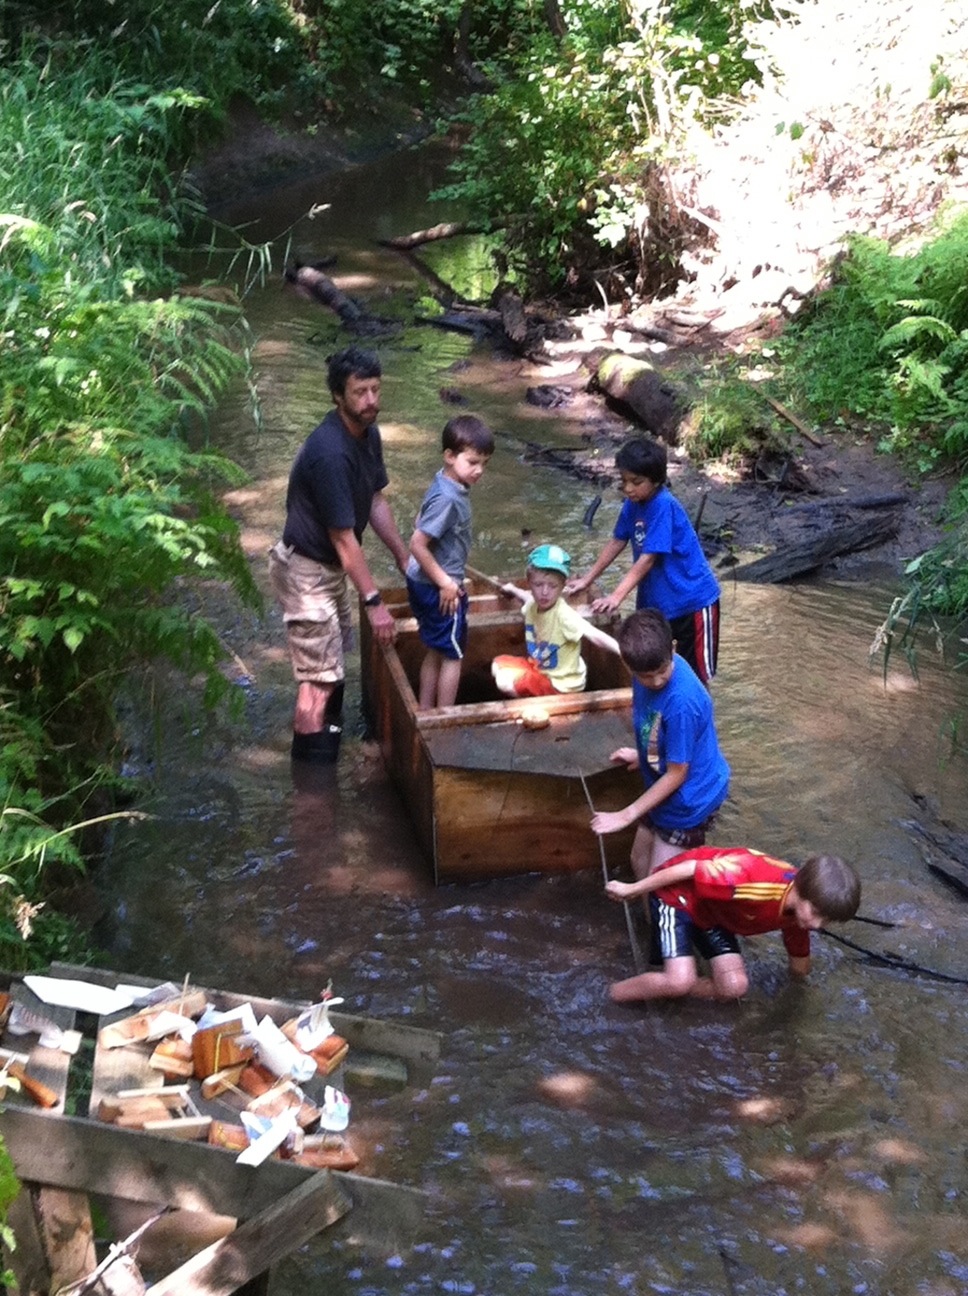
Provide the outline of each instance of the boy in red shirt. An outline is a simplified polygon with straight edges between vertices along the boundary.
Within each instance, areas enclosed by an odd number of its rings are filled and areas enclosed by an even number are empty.
[[[622,901],[648,894],[654,935],[658,937],[663,960],[663,971],[651,971],[610,985],[610,996],[616,1003],[688,996],[726,1000],[740,998],[749,987],[737,937],[779,930],[787,950],[791,975],[806,976],[810,967],[810,932],[821,928],[829,921],[846,921],[856,914],[860,900],[860,882],[854,870],[837,856],[812,856],[800,869],[751,849],[700,847],[671,858],[645,878],[632,883],[609,881],[604,889],[611,900]],[[711,978],[698,977],[694,948],[709,961]]]

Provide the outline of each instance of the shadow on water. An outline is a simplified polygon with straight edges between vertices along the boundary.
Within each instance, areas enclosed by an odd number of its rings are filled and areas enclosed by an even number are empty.
[[[621,911],[603,900],[598,870],[558,879],[530,875],[469,887],[433,887],[396,794],[359,729],[348,736],[338,769],[293,771],[287,755],[291,687],[278,614],[243,615],[212,590],[212,610],[233,650],[244,704],[241,720],[205,722],[176,689],[164,705],[149,821],[119,828],[100,877],[107,909],[100,936],[116,967],[251,992],[314,998],[330,977],[351,1010],[438,1028],[445,1038],[441,1065],[421,1086],[394,1095],[355,1095],[353,1132],[367,1173],[421,1187],[427,1194],[426,1229],[414,1248],[385,1254],[314,1242],[279,1268],[272,1292],[435,1293],[813,1293],[953,1294],[968,1289],[963,1247],[968,1041],[963,989],[872,967],[821,938],[809,985],[788,985],[781,944],[769,936],[747,944],[753,989],[741,1006],[671,1005],[636,1011],[609,1006],[606,985],[632,965]],[[750,843],[797,861],[822,848],[854,859],[864,878],[864,912],[899,924],[892,930],[850,928],[858,941],[955,974],[968,975],[963,904],[929,877],[917,843],[898,822],[911,814],[910,793],[929,796],[964,831],[964,759],[952,753],[947,724],[966,708],[965,682],[924,661],[920,684],[899,668],[885,683],[866,655],[885,598],[832,583],[762,588],[723,583],[723,658],[714,691],[722,743],[733,767],[733,790],[714,840]],[[522,466],[512,437],[563,439],[577,430],[566,413],[538,416],[522,401],[529,374],[455,336],[411,327],[381,351],[386,368],[383,424],[395,511],[405,530],[439,458],[440,386],[458,380],[499,433],[499,450],[475,494],[475,565],[494,571],[520,571],[523,529],[567,543],[580,567],[608,535],[619,497],[606,497],[592,532],[580,527],[588,489],[548,468]],[[231,498],[258,578],[278,529],[291,454],[328,405],[316,330],[335,326],[273,284],[252,303],[266,429],[258,439],[242,433],[241,409],[228,402],[215,437],[247,464],[253,481]],[[312,191],[312,201],[332,201],[329,230],[306,256],[345,242],[350,275],[366,260],[374,274],[365,291],[382,295],[381,271],[365,240],[440,218],[416,205],[394,209],[392,176],[411,173],[398,158]],[[359,697],[358,662],[353,661],[347,693]],[[390,273],[394,293],[411,291],[397,269]]]

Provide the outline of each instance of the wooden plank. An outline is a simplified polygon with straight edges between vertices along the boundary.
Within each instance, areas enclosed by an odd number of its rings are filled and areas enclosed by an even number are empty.
[[[529,711],[539,706],[551,716],[584,715],[613,710],[629,711],[631,707],[631,687],[621,687],[532,699],[512,699],[435,709],[418,713],[415,717],[415,725],[423,733],[440,728],[473,727],[484,725],[514,723]]]
[[[257,1167],[239,1166],[230,1152],[204,1144],[186,1143],[77,1118],[7,1107],[0,1115],[0,1129],[20,1180],[35,1180],[51,1186],[160,1205],[168,1204],[189,1210],[222,1214],[244,1219],[257,1214],[317,1172],[288,1162],[270,1160]],[[417,1189],[339,1171],[335,1181],[361,1211],[360,1221],[380,1235],[389,1221],[407,1228],[421,1217],[425,1195]]]
[[[350,1014],[334,1010],[329,1015],[336,1031],[346,1039],[352,1049],[359,1048],[414,1062],[436,1062],[440,1057],[442,1033],[409,1025]],[[224,1010],[249,1002],[258,1019],[267,1014],[280,1025],[309,1006],[308,1001],[291,1001],[210,989],[205,992],[215,1004]],[[120,982],[144,985],[146,989],[159,984],[158,980],[97,968],[56,962],[51,965],[51,975],[87,979],[97,984],[113,987]],[[118,1054],[119,1078],[152,1075],[151,1069],[142,1065],[145,1055],[133,1047],[110,1051]],[[133,1087],[147,1082],[133,1078],[117,1087]]]
[[[52,1110],[63,1111],[65,1102],[69,1071],[72,1059],[71,1055],[58,1049],[43,1047],[38,1043],[39,1035],[33,1032],[18,1036],[6,1029],[0,1039],[0,1046],[13,1052],[29,1054],[26,1070],[29,1077],[52,1090],[58,1098]],[[11,999],[25,1008],[66,1031],[75,1027],[75,1013],[70,1009],[46,1004],[23,983],[15,981],[10,986]],[[15,1105],[32,1106],[34,1101],[26,1092],[9,1089],[4,1100]]]
[[[31,1192],[40,1235],[47,1255],[51,1276],[50,1292],[55,1292],[88,1276],[97,1266],[89,1201],[86,1193],[69,1191],[43,1186]]]
[[[75,1117],[59,1116],[8,1106],[0,1117],[0,1129],[19,1178],[66,1189],[97,1192],[130,1200],[245,1218],[255,1214],[301,1183],[310,1171],[283,1161],[271,1161],[258,1168],[238,1166],[232,1153],[204,1144],[184,1143]]]
[[[506,773],[450,768],[436,770],[435,786],[437,825],[436,875],[438,882],[468,882],[532,872],[565,873],[601,867],[600,847],[589,826],[591,816],[580,780],[543,775],[516,776]],[[629,801],[628,784],[615,772],[594,781],[595,808],[617,810]],[[629,829],[604,839],[609,867],[613,869],[628,860],[633,831]]]
[[[7,1210],[7,1223],[14,1235],[16,1246],[12,1252],[3,1247],[3,1262],[14,1274],[17,1280],[17,1296],[48,1296],[52,1289],[50,1266],[36,1216],[31,1189],[28,1185],[21,1183],[20,1191]]]
[[[338,1186],[331,1172],[319,1172],[238,1228],[226,1238],[200,1252],[188,1262],[152,1286],[153,1296],[227,1296],[265,1271],[274,1263],[316,1234],[330,1227],[351,1209],[352,1204]]]

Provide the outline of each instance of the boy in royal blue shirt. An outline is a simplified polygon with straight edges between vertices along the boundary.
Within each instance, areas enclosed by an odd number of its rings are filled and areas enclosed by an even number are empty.
[[[687,660],[704,685],[714,676],[718,659],[720,591],[688,514],[667,486],[667,451],[658,441],[636,438],[622,445],[615,459],[626,498],[613,533],[587,574],[568,583],[567,594],[583,592],[632,541],[633,564],[611,594],[592,602],[593,612],[614,613],[632,590],[636,589],[636,608],[658,608],[670,622],[678,653]]]
[[[468,491],[481,477],[494,448],[493,433],[481,419],[471,415],[460,415],[448,421],[442,432],[443,467],[436,474],[422,501],[409,547],[411,556],[406,569],[408,599],[418,624],[420,637],[427,650],[420,671],[418,706],[423,709],[453,705],[456,700],[467,633],[467,597],[464,587],[465,566],[471,543],[471,512]]]
[[[596,813],[590,822],[594,833],[607,834],[637,825],[631,853],[632,868],[637,878],[646,878],[658,865],[687,849],[704,845],[706,832],[728,793],[730,769],[718,745],[711,697],[686,660],[677,654],[667,618],[657,609],[642,609],[631,614],[620,626],[617,637],[622,657],[633,674],[633,723],[636,747],[616,749],[611,758],[641,772],[646,791],[621,811]]]

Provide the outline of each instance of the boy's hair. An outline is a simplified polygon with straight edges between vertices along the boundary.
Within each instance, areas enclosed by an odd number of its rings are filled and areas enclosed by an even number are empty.
[[[854,869],[837,856],[822,855],[809,858],[796,873],[794,885],[799,896],[810,903],[823,918],[833,921],[845,921],[854,917],[859,906],[861,893],[861,883]]]
[[[673,640],[671,627],[663,614],[657,609],[650,608],[637,610],[627,617],[618,630],[617,637],[622,659],[634,673],[647,673],[661,669],[671,661],[673,654]]]
[[[494,437],[490,428],[478,417],[471,415],[458,415],[448,421],[443,428],[442,437],[442,449],[457,454],[466,449],[470,449],[489,457],[494,451]]]
[[[658,441],[636,437],[622,445],[615,457],[615,464],[618,469],[649,480],[658,485],[664,484],[667,479],[667,454],[666,447]]]
[[[328,383],[331,394],[341,397],[345,391],[346,382],[349,377],[366,378],[380,378],[382,374],[382,366],[376,354],[356,346],[351,346],[330,356],[328,360]]]

